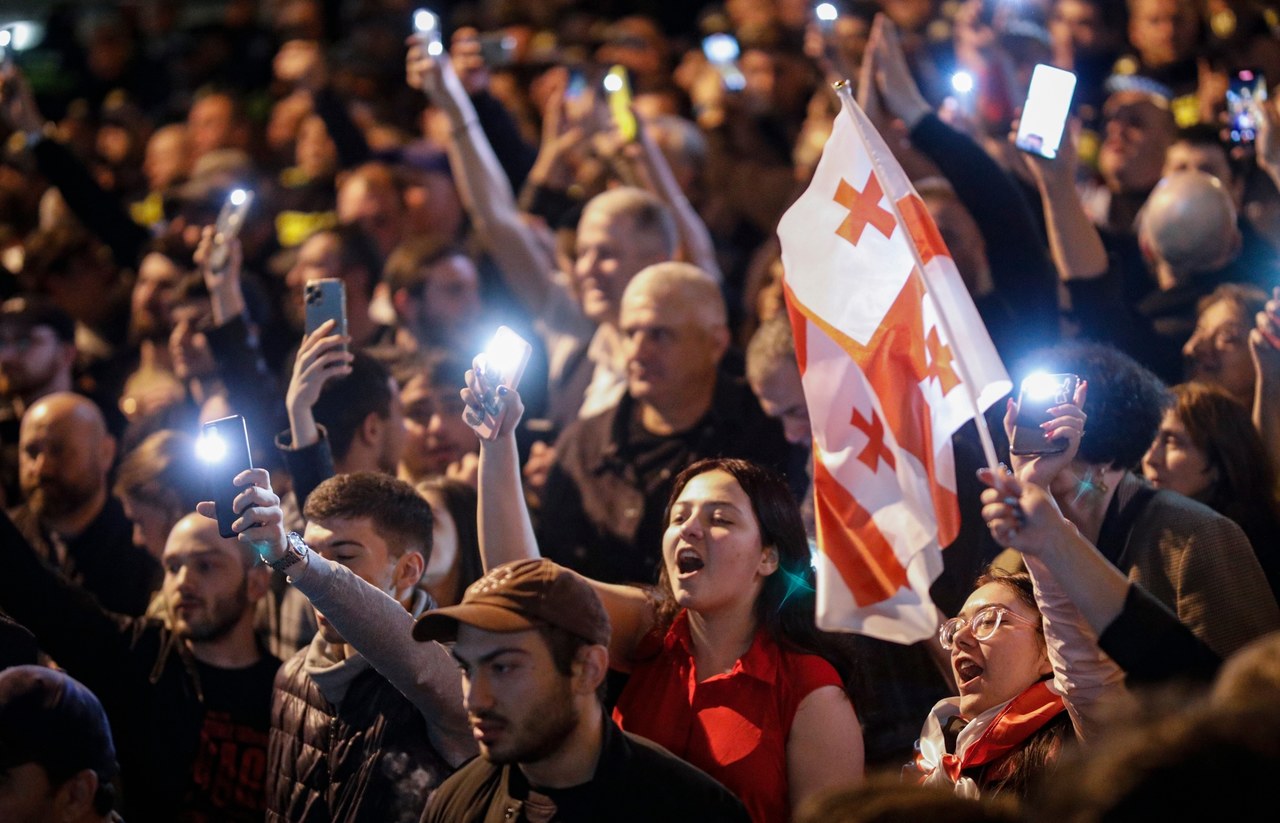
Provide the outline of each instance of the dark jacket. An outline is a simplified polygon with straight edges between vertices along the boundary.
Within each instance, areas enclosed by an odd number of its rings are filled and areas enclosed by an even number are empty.
[[[655,584],[661,557],[664,512],[677,473],[699,459],[720,456],[746,459],[784,473],[790,452],[777,420],[765,416],[744,380],[720,374],[709,412],[688,431],[663,437],[637,433],[636,403],[626,394],[614,408],[571,424],[558,440],[556,460],[548,475],[539,520],[539,544],[546,556],[595,580]]]
[[[262,819],[270,685],[280,661],[267,655],[246,669],[218,669],[193,659],[184,644],[161,621],[126,617],[108,612],[86,590],[71,584],[41,561],[8,517],[0,517],[0,606],[34,633],[41,648],[98,696],[110,719],[124,783],[124,816],[130,821],[256,821]]]
[[[268,759],[268,821],[319,823],[325,821],[367,821],[371,823],[412,823],[418,819],[429,793],[454,771],[429,743],[427,727],[419,709],[362,658],[351,656],[337,666],[356,668],[338,704],[331,703],[307,669],[308,646],[283,665],[275,681]]]
[[[557,806],[556,823],[651,821],[702,823],[749,820],[743,805],[719,783],[662,748],[638,736],[625,733],[606,717],[603,724],[603,746],[595,773],[589,783],[559,792],[547,792]],[[481,757],[471,760],[433,794],[422,818],[423,823],[516,823],[527,820],[523,807],[531,788],[518,767],[496,765]]]

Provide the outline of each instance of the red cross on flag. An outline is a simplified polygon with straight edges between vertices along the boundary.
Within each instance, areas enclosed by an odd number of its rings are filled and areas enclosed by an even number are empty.
[[[852,631],[907,644],[934,634],[940,619],[927,590],[942,568],[941,549],[957,537],[959,522],[951,434],[1010,391],[1011,383],[932,218],[887,146],[845,87],[841,90],[842,108],[810,186],[784,216],[779,225],[787,300],[814,438],[814,487],[818,545],[818,623],[823,629]]]

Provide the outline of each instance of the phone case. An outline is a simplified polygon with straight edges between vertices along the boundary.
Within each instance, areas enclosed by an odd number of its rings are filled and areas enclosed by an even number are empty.
[[[637,126],[636,119],[630,108],[632,99],[629,79],[625,68],[621,66],[613,66],[606,76],[606,82],[615,85],[612,90],[606,85],[609,108],[612,116],[623,139],[630,143],[637,137]]]
[[[216,437],[223,444],[216,456],[205,454],[205,482],[208,495],[215,502],[215,510],[220,536],[228,538],[236,537],[232,525],[238,516],[233,507],[234,500],[243,489],[233,484],[234,478],[243,471],[253,468],[250,447],[244,418],[238,414],[206,423],[202,428],[205,437]]]
[[[333,333],[341,335],[347,335],[347,320],[345,304],[345,282],[335,277],[308,281],[304,286],[305,332],[310,334],[327,320],[332,319],[336,321],[336,327]]]
[[[230,242],[238,236],[254,199],[254,192],[241,190],[244,195],[242,201],[238,204],[233,203],[230,196],[223,206],[216,221],[214,244],[210,254],[209,265],[213,271],[219,271],[227,266],[230,250]]]
[[[1067,449],[1069,441],[1064,438],[1050,439],[1040,425],[1050,419],[1049,409],[1069,402],[1073,399],[1078,382],[1078,376],[1067,374],[1058,374],[1051,377],[1059,385],[1056,392],[1046,397],[1035,399],[1029,398],[1025,380],[1020,392],[1016,416],[1014,434],[1010,449],[1011,453],[1019,456],[1061,453]]]

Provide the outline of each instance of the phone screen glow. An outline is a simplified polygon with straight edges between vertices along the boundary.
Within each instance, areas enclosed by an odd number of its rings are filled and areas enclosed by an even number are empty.
[[[1018,148],[1051,159],[1055,158],[1060,145],[1077,79],[1073,73],[1047,65],[1041,64],[1035,67],[1015,142]]]

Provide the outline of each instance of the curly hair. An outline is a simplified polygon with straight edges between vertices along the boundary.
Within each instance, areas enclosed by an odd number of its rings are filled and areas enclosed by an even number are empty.
[[[1108,345],[1088,342],[1071,342],[1039,350],[1030,354],[1025,362],[1035,364],[1035,368],[1056,373],[1073,373],[1088,382],[1088,394],[1084,409],[1089,419],[1080,444],[1079,457],[1090,464],[1131,470],[1137,467],[1156,433],[1168,401],[1168,389],[1158,377],[1127,355]],[[1023,367],[1020,371],[1023,375],[1033,369]]]

